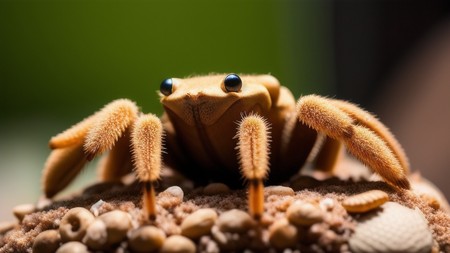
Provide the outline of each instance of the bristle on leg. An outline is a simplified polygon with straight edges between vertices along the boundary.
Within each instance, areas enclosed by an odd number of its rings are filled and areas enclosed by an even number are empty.
[[[132,134],[133,155],[136,172],[138,179],[142,182],[144,182],[144,188],[143,203],[144,211],[149,219],[154,219],[156,216],[156,202],[154,189],[153,185],[155,181],[159,179],[161,168],[162,130],[162,125],[160,119],[154,115],[142,115],[136,122]]]
[[[252,115],[244,118],[240,124],[238,132],[239,142],[238,143],[241,167],[241,172],[245,179],[249,180],[248,198],[249,206],[249,212],[255,219],[259,219],[262,215],[264,210],[264,189],[262,181],[267,175],[269,170],[268,157],[269,144],[268,135],[268,128],[266,123],[262,117],[256,115]]]

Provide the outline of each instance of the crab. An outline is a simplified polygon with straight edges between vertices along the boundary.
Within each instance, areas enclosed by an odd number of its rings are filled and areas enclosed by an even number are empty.
[[[165,111],[161,117],[142,113],[134,102],[127,99],[119,99],[107,104],[104,108],[63,132],[51,138],[49,145],[52,150],[44,167],[42,183],[45,195],[51,198],[69,184],[88,161],[105,152],[110,151],[99,164],[100,178],[104,181],[115,181],[134,170],[143,187],[143,209],[149,220],[157,216],[154,184],[159,179],[163,164],[180,172],[197,183],[222,182],[232,187],[242,187],[244,180],[248,185],[248,211],[256,220],[263,214],[264,192],[264,182],[277,185],[298,173],[317,145],[318,139],[323,139],[313,161],[313,167],[330,173],[339,161],[338,155],[342,147],[378,174],[386,182],[398,190],[411,188],[407,176],[409,172],[408,160],[403,149],[387,128],[371,114],[349,102],[313,95],[302,96],[296,103],[291,92],[272,75],[254,75],[218,74],[181,79],[175,78],[166,79],[161,83],[159,97]]]

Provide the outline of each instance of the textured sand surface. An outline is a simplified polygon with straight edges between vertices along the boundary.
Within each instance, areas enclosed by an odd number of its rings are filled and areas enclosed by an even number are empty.
[[[153,222],[146,221],[141,211],[141,186],[128,177],[119,183],[101,183],[88,187],[81,193],[52,202],[41,201],[36,205],[42,207],[29,211],[23,211],[23,220],[19,223],[0,225],[0,252],[30,252],[36,237],[42,232],[48,230],[58,231],[64,215],[72,208],[85,207],[97,221],[104,214],[117,209],[126,212],[131,221],[129,230],[118,243],[100,245],[97,251],[114,252],[139,252],[136,236],[132,232],[145,225],[152,226],[146,233],[161,234],[165,237],[157,237],[161,242],[165,241],[192,250],[191,241],[196,252],[240,252],[244,250],[251,252],[276,252],[288,247],[288,252],[350,252],[349,240],[354,233],[359,220],[367,214],[348,214],[341,204],[344,199],[355,194],[377,189],[387,192],[390,200],[410,209],[416,209],[424,215],[433,238],[433,252],[450,252],[450,216],[445,210],[446,203],[431,201],[429,197],[418,195],[411,191],[397,192],[383,182],[344,180],[334,177],[318,180],[322,175],[297,177],[283,187],[275,186],[265,187],[265,212],[259,223],[246,216],[247,206],[246,191],[241,189],[231,190],[221,184],[204,187],[193,187],[191,182],[167,172],[158,188],[157,206],[158,214],[157,219]],[[312,206],[299,217],[292,215],[294,203]],[[187,219],[193,212],[207,207],[207,211]],[[168,246],[164,245],[154,250],[165,252]],[[387,225],[386,231],[398,229]],[[419,176],[411,180],[422,183]],[[235,214],[230,214],[230,210],[235,210]],[[56,248],[62,244],[58,240]],[[177,184],[182,187],[169,187]]]

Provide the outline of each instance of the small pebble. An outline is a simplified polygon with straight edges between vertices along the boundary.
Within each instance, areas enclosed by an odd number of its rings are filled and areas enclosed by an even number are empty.
[[[310,243],[315,242],[327,231],[329,230],[329,226],[325,223],[317,223],[310,226],[306,233],[306,241]]]
[[[238,233],[242,233],[247,231],[255,226],[255,222],[248,213],[241,210],[236,209],[232,209],[221,214],[218,219],[216,223],[220,230],[226,232]]]
[[[96,250],[100,250],[106,248],[107,240],[108,239],[107,228],[105,224],[102,220],[97,219],[92,223],[90,225],[87,229],[86,233],[82,241],[90,248]]]
[[[100,200],[96,202],[96,203],[91,206],[90,210],[94,215],[95,216],[97,217],[99,214],[99,210],[104,203],[107,203],[105,202],[104,201],[100,199]]]
[[[326,230],[319,239],[318,241],[319,245],[326,246],[331,245],[336,241],[337,237],[337,236],[335,232],[331,230]]]
[[[166,238],[166,236],[163,231],[153,226],[143,226],[134,230],[129,233],[128,240],[129,245],[133,252],[149,252],[157,250],[161,248]]]
[[[335,204],[334,200],[330,198],[325,198],[321,200],[319,206],[320,206],[322,210],[326,211],[330,211],[334,208]]]
[[[58,249],[56,252],[57,253],[89,253],[88,249],[87,249],[86,245],[76,241],[72,241],[64,244],[60,247]]]
[[[210,253],[220,253],[220,249],[218,244],[209,236],[202,236],[199,243],[199,252]]]
[[[60,241],[61,243],[61,238],[59,232],[56,230],[47,230],[42,232],[41,232],[34,240],[32,248],[32,252],[35,253],[54,253],[59,247]]]
[[[296,227],[290,224],[289,223],[286,219],[282,219],[277,221],[270,227],[269,228],[269,241],[271,245],[278,249],[282,249],[294,247],[298,241],[298,231]]]
[[[121,241],[125,238],[128,231],[132,226],[131,218],[129,214],[125,212],[118,210],[113,210],[113,211],[102,214],[98,218],[103,221],[106,226],[107,234],[108,238],[107,240],[107,244],[110,245],[117,243]]]
[[[293,199],[289,197],[287,197],[281,200],[276,202],[275,206],[276,210],[280,211],[281,212],[286,212],[286,211],[292,203],[293,201]]]
[[[225,252],[242,252],[243,249],[250,246],[250,244],[258,243],[260,241],[256,239],[258,238],[253,238],[257,240],[250,241],[247,233],[242,233],[222,232],[215,224],[211,230],[212,236],[217,243],[220,249]]]
[[[22,205],[15,206],[13,209],[13,213],[20,222],[22,221],[25,216],[32,213],[36,210],[36,206],[33,204],[20,204]]]
[[[264,192],[265,195],[268,196],[272,195],[285,196],[294,196],[295,194],[294,190],[292,188],[284,186],[267,186],[269,187],[265,187]]]
[[[192,241],[185,237],[180,235],[172,235],[165,240],[160,251],[160,253],[195,253],[196,251],[196,247],[194,243]]]
[[[80,207],[76,207],[69,210],[63,217],[60,224],[59,231],[63,242],[72,241],[81,241],[85,234],[88,227],[95,219],[92,213],[88,210]]]
[[[224,194],[230,192],[230,188],[225,184],[221,183],[211,183],[209,184],[203,188],[203,194],[208,195],[213,195]]]
[[[311,203],[307,202],[300,201],[296,201],[287,209],[286,213],[288,219],[292,224],[300,226],[303,225],[308,226],[322,221],[324,214],[320,207]]]
[[[162,206],[162,207],[166,209],[175,207],[182,203],[184,197],[184,193],[182,189],[178,186],[173,186],[168,188],[164,191],[158,194],[158,204]]]
[[[200,209],[191,214],[184,219],[181,225],[181,234],[192,239],[196,239],[204,235],[209,234],[212,227],[217,219],[217,214],[214,210],[209,208]]]

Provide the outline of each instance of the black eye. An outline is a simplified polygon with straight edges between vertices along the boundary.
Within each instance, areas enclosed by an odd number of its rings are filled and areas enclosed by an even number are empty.
[[[160,87],[160,92],[166,96],[172,94],[173,82],[171,78],[169,78],[162,81]]]
[[[224,80],[224,85],[227,92],[239,92],[241,89],[242,85],[242,81],[240,77],[236,74],[230,74],[226,76]]]

